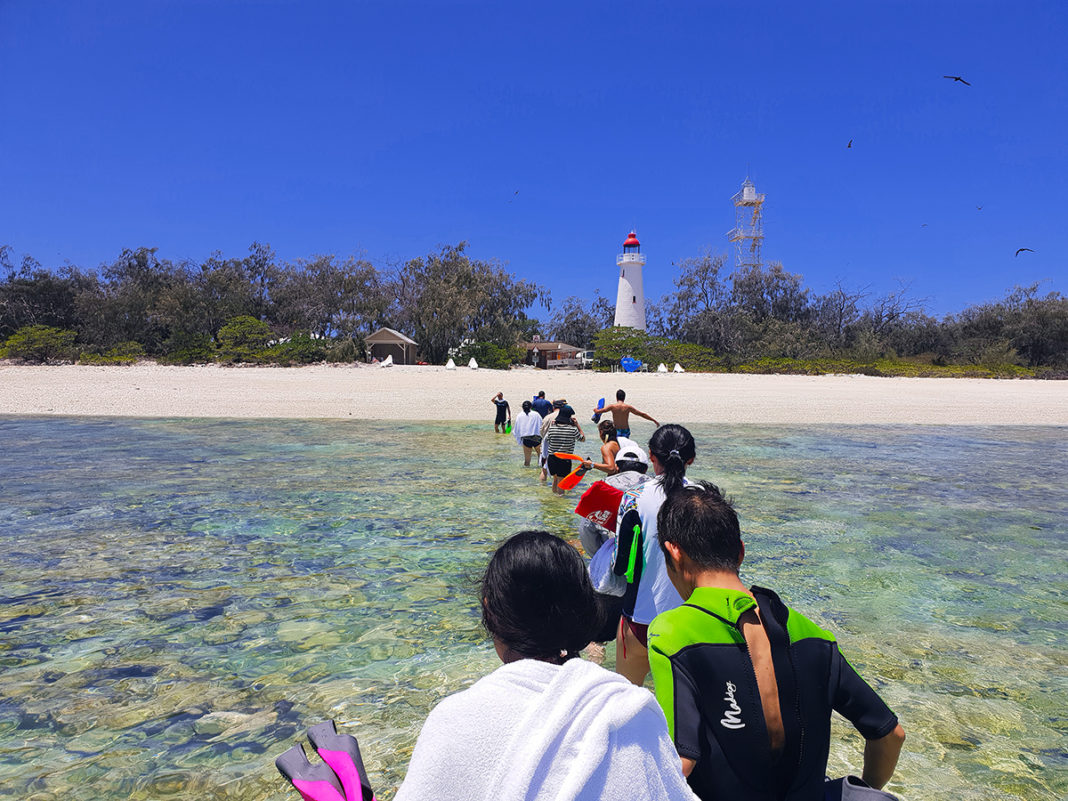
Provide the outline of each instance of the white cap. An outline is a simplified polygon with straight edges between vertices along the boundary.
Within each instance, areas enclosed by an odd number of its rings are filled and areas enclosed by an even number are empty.
[[[634,445],[629,445],[626,447],[621,448],[615,457],[615,461],[637,461],[645,465],[650,464],[647,455],[640,447]]]

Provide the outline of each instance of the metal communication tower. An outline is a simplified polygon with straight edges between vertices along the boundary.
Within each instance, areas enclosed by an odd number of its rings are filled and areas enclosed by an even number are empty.
[[[756,192],[754,185],[747,176],[740,191],[733,196],[732,200],[736,209],[736,225],[727,235],[729,241],[736,245],[736,269],[753,266],[761,266],[761,247],[764,236],[763,232],[762,205],[765,200],[765,194]]]

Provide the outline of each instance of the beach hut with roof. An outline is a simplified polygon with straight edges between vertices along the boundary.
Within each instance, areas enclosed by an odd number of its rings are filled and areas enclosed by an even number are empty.
[[[520,345],[527,351],[526,363],[543,369],[581,366],[579,355],[582,349],[562,342],[544,341],[534,341]]]
[[[364,339],[370,358],[384,361],[388,356],[392,356],[394,364],[407,365],[416,363],[418,342],[393,329],[386,327],[382,327]]]

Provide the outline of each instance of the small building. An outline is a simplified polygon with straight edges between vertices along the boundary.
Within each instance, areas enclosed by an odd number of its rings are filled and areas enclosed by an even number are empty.
[[[582,349],[565,343],[537,341],[539,342],[522,343],[522,347],[527,351],[525,363],[544,369],[566,367],[577,367],[581,366],[580,354]]]
[[[407,365],[416,363],[418,343],[401,333],[391,328],[382,327],[364,339],[365,344],[368,348],[369,358],[382,361],[392,354],[394,364]]]

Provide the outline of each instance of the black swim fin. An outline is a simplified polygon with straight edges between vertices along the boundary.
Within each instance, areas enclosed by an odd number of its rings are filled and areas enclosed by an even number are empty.
[[[309,740],[321,758],[332,769],[341,782],[347,801],[375,801],[375,796],[370,785],[356,738],[347,734],[338,734],[333,719],[310,727],[307,733]]]
[[[348,801],[345,796],[342,783],[328,764],[313,764],[309,762],[302,746],[297,744],[278,757],[275,761],[276,768],[297,790],[305,801]]]

